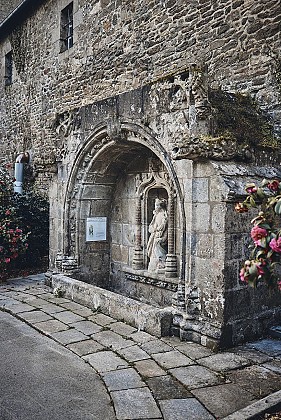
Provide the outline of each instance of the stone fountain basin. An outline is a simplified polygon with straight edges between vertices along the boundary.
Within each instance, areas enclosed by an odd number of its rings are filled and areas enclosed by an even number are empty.
[[[140,331],[145,331],[157,337],[169,336],[172,323],[174,309],[171,307],[159,308],[124,296],[81,281],[62,274],[54,274],[46,273],[46,283],[52,287],[54,291],[62,296],[84,305],[91,309],[125,322],[135,327]]]

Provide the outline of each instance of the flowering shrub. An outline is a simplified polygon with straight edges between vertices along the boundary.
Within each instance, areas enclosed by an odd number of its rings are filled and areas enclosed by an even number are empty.
[[[0,279],[6,278],[8,265],[22,254],[26,252],[28,245],[27,239],[30,232],[24,232],[19,219],[17,218],[15,209],[13,205],[13,199],[12,180],[4,169],[0,167]]]
[[[251,230],[251,237],[253,241],[253,248],[249,259],[245,261],[240,273],[240,280],[250,285],[256,287],[259,282],[266,284],[270,288],[278,288],[281,292],[281,274],[280,270],[281,264],[281,230],[280,226],[281,204],[281,182],[278,180],[271,181],[264,179],[259,187],[253,183],[246,185],[247,198],[242,202],[235,204],[235,210],[239,213],[247,212],[251,208],[259,208],[260,210],[257,216],[250,222],[254,225]]]

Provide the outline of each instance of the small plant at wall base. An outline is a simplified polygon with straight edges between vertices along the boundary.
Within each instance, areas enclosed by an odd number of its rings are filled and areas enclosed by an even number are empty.
[[[236,204],[235,209],[238,213],[242,213],[246,212],[251,208],[256,208],[260,210],[257,216],[250,222],[254,225],[251,230],[251,237],[253,241],[253,248],[249,259],[245,261],[240,273],[240,277],[241,281],[255,287],[260,283],[264,283],[268,288],[281,290],[281,226],[280,222],[281,208],[281,182],[278,180],[267,180],[265,178],[259,186],[253,183],[246,185],[247,198],[242,202]]]

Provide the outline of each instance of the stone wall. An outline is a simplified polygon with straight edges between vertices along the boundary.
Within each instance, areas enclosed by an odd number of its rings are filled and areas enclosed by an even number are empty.
[[[0,23],[18,6],[21,2],[21,0],[1,0],[0,7]]]
[[[223,0],[173,1],[142,3],[135,1],[126,4],[122,2],[74,0],[74,46],[68,51],[59,54],[59,24],[60,10],[67,4],[66,0],[47,2],[12,35],[6,37],[0,46],[1,64],[1,76],[3,77],[3,56],[12,47],[15,63],[13,84],[5,89],[3,82],[0,87],[1,115],[1,138],[2,160],[12,161],[16,154],[24,149],[29,150],[40,173],[43,165],[49,171],[53,160],[53,151],[58,145],[59,141],[53,127],[57,114],[142,86],[164,76],[186,69],[187,64],[205,62],[208,66],[210,87],[250,93],[273,120],[276,133],[280,131],[280,106],[277,101],[280,90],[280,67],[277,56],[280,45],[280,35],[279,31],[280,13],[277,1],[273,0],[266,1],[266,9],[263,1],[249,0],[227,1]],[[39,175],[39,183],[45,183],[44,176]],[[6,143],[10,148],[7,154]]]

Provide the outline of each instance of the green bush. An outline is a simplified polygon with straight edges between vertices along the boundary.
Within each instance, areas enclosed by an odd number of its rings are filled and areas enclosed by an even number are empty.
[[[13,180],[4,168],[0,166],[0,279],[6,278],[11,270],[18,270],[39,267],[43,264],[48,252],[49,222],[49,204],[47,200],[37,193],[27,192],[21,195],[13,192]]]

